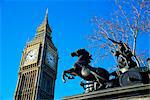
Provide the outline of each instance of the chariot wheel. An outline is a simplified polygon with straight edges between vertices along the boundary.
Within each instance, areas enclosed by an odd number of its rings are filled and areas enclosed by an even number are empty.
[[[130,69],[126,72],[122,74],[119,78],[119,82],[120,86],[124,87],[122,86],[128,86],[137,84],[141,84],[142,82],[142,78],[140,73],[134,68],[133,68],[131,69]]]

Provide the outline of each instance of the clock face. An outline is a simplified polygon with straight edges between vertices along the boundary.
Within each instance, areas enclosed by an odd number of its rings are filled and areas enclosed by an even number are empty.
[[[54,60],[54,55],[50,52],[48,51],[46,55],[46,59],[48,64],[52,67],[54,68],[55,63]]]
[[[34,50],[30,50],[27,54],[25,60],[25,62],[30,62],[34,61],[37,57],[37,49],[32,49]]]

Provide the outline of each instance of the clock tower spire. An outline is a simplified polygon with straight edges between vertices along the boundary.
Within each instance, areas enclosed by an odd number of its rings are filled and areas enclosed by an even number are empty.
[[[45,20],[48,21],[48,7],[46,10]]]
[[[23,51],[22,57],[20,63],[20,67],[19,72],[17,85],[14,97],[15,100],[53,100],[54,98],[54,91],[55,83],[57,72],[58,59],[58,55],[57,50],[52,41],[52,35],[51,37],[52,31],[48,23],[48,10],[47,8],[45,17],[43,21],[39,26],[37,29],[35,37],[30,41],[25,45],[27,45]]]
[[[39,34],[44,31],[45,32],[49,33],[50,36],[52,31],[48,23],[48,9],[47,7],[45,17],[42,23],[37,29],[37,34]]]

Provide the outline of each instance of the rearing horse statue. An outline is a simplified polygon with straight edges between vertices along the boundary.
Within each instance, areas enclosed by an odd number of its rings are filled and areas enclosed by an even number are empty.
[[[66,82],[65,76],[66,77],[69,79],[74,79],[74,76],[78,76],[82,78],[82,79],[86,81],[90,81],[97,82],[99,85],[99,89],[103,87],[104,89],[105,85],[104,83],[108,81],[109,79],[109,75],[108,71],[104,70],[106,69],[100,68],[95,68],[89,65],[92,59],[91,56],[87,50],[83,49],[80,49],[72,53],[71,54],[72,58],[73,57],[77,56],[78,58],[77,62],[74,65],[74,67],[68,70],[66,70],[63,72],[63,76],[62,77],[64,82]],[[82,86],[81,83],[80,85]]]

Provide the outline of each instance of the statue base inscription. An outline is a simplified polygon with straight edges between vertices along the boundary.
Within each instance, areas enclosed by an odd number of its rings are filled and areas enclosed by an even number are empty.
[[[138,99],[150,100],[150,84],[138,84],[140,85],[136,85],[124,87],[119,87],[106,89],[92,92],[88,93],[75,95],[71,96],[64,97],[63,100],[98,100],[103,99],[108,100],[112,99],[131,100],[137,99],[140,100]]]

